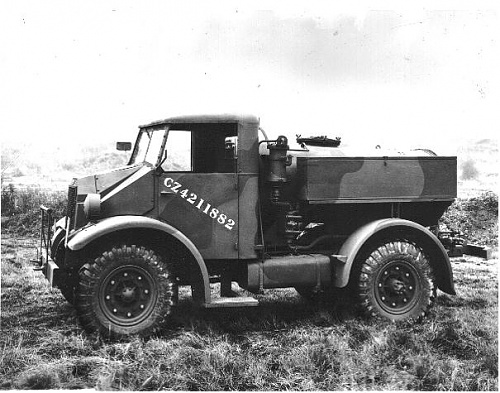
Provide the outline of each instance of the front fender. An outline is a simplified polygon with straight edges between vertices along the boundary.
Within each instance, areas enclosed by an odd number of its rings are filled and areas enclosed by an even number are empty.
[[[388,218],[374,221],[364,225],[356,230],[343,244],[339,252],[339,255],[345,256],[345,263],[335,265],[335,286],[340,287],[345,287],[348,283],[352,267],[360,251],[365,244],[376,237],[384,237],[385,234],[393,236],[398,234],[403,238],[407,236],[419,243],[430,256],[432,266],[436,276],[436,281],[438,288],[447,293],[454,295],[455,293],[452,269],[448,255],[444,247],[434,234],[426,228],[419,224],[412,221],[396,218]]]
[[[121,230],[140,229],[147,229],[156,230],[172,236],[181,242],[191,253],[195,259],[199,268],[200,278],[203,286],[197,292],[201,297],[199,301],[203,303],[210,303],[211,300],[209,278],[207,268],[200,253],[194,244],[180,231],[168,224],[148,217],[136,216],[116,216],[104,219],[94,224],[89,225],[73,235],[69,239],[67,247],[72,251],[77,251],[82,249],[98,238]]]

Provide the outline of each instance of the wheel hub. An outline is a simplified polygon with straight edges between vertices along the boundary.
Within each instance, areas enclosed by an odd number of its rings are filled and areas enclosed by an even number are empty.
[[[134,301],[135,299],[136,288],[134,287],[126,287],[122,290],[121,295],[121,297],[122,301],[126,303],[130,303]]]
[[[401,281],[396,278],[392,278],[388,280],[388,287],[390,291],[394,294],[400,294],[404,289],[405,291],[405,283]]]
[[[146,270],[140,267],[132,265],[121,266],[109,273],[104,280],[99,295],[99,302],[101,309],[108,319],[116,324],[125,326],[139,323],[148,317],[154,307],[156,301],[154,280]]]
[[[414,306],[418,299],[418,290],[417,286],[419,285],[418,274],[414,267],[410,264],[403,260],[396,260],[386,265],[379,273],[377,277],[375,292],[375,296],[380,306],[387,311],[393,313],[403,313]]]

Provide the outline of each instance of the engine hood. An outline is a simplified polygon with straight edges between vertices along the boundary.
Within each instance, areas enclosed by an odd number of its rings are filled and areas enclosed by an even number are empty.
[[[142,163],[140,164],[123,167],[108,172],[92,175],[77,179],[76,184],[78,187],[78,194],[85,194],[98,193],[102,195],[102,196],[106,194],[142,168],[146,167],[150,168],[148,164]]]

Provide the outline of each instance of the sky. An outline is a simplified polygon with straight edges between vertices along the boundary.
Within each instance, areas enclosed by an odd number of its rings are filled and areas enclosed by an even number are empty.
[[[414,8],[402,7],[395,2],[330,2],[309,0],[301,2],[255,1],[0,1],[0,120],[2,144],[21,145],[28,143],[41,148],[56,145],[76,146],[101,141],[134,140],[138,125],[180,114],[227,112],[251,113],[260,117],[262,126],[270,136],[320,135],[339,136],[349,145],[369,145],[426,147],[448,152],[464,138],[495,138],[499,130],[499,11],[494,2],[413,2]]]

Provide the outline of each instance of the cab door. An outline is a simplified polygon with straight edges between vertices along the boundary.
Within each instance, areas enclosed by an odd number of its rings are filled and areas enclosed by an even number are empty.
[[[180,231],[192,241],[205,259],[238,259],[238,178],[236,172],[236,156],[227,153],[226,140],[230,137],[236,137],[236,125],[226,124],[191,125],[180,125],[170,128],[166,144],[167,158],[162,165],[163,172],[159,178],[158,190],[159,194],[158,209],[160,219],[168,223]]]

